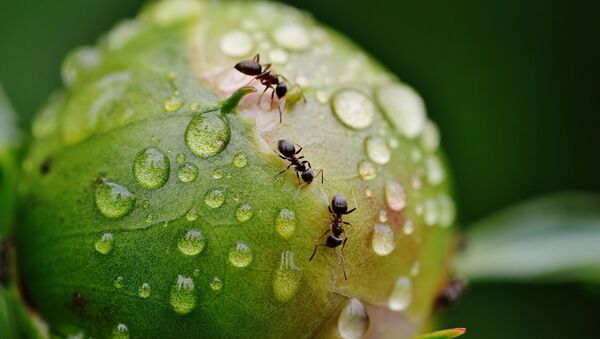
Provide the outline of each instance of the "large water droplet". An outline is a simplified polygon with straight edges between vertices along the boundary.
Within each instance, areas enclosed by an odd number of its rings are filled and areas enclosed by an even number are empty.
[[[177,170],[177,175],[180,181],[187,183],[192,181],[195,180],[198,175],[199,171],[197,166],[192,163],[188,162],[187,162],[180,165],[179,166]]]
[[[224,191],[220,188],[213,188],[206,192],[204,199],[206,205],[212,208],[217,208],[221,206],[224,202],[225,198]]]
[[[425,161],[426,172],[427,174],[427,178],[430,184],[434,185],[438,185],[444,180],[445,176],[445,172],[442,164],[440,160],[437,156],[433,155],[428,157]]]
[[[237,220],[241,223],[248,221],[253,215],[254,213],[253,208],[250,204],[246,203],[243,203],[236,208],[236,216]]]
[[[110,218],[120,218],[131,212],[135,204],[136,199],[135,195],[128,190],[125,186],[109,181],[103,178],[103,179],[96,183],[95,194],[95,205],[103,216]]]
[[[287,302],[297,293],[299,286],[301,277],[300,268],[295,266],[294,259],[294,253],[290,251],[285,251],[281,253],[280,266],[274,273],[273,288],[276,299],[282,302]]]
[[[230,139],[230,128],[228,120],[224,117],[220,116],[215,113],[211,113],[203,115],[198,115],[193,118],[188,125],[185,132],[185,140],[188,147],[192,153],[200,157],[209,157],[219,154],[226,146]]]
[[[375,253],[380,256],[385,256],[390,254],[394,249],[396,244],[395,241],[395,234],[393,230],[389,225],[385,224],[375,224],[374,226],[372,238],[372,247]]]
[[[180,109],[183,105],[183,101],[180,99],[176,97],[171,97],[164,102],[164,109],[168,112],[174,112]]]
[[[124,324],[123,323],[119,323],[115,328],[113,331],[112,335],[112,339],[128,339],[130,338],[129,331],[128,327]]]
[[[400,277],[395,283],[392,291],[388,300],[388,305],[391,310],[397,311],[401,311],[407,309],[411,302],[412,298],[412,283],[409,277]]]
[[[139,184],[145,189],[152,190],[162,187],[168,181],[170,170],[170,163],[166,154],[161,150],[155,147],[149,147],[137,153],[133,166],[133,170],[134,176]]]
[[[198,219],[199,215],[196,209],[196,208],[191,207],[186,213],[186,219],[191,222],[192,221],[194,221]]]
[[[438,149],[440,142],[440,136],[439,131],[436,125],[432,121],[428,120],[425,124],[421,138],[421,143],[424,149],[430,152],[434,152]]]
[[[199,254],[204,248],[206,243],[205,238],[202,233],[198,230],[190,229],[181,238],[178,243],[178,248],[180,251],[182,253],[189,256],[193,256]]]
[[[109,253],[112,250],[114,241],[114,237],[112,233],[105,233],[96,241],[95,246],[96,251],[100,253],[105,255]]]
[[[421,134],[425,124],[425,109],[424,104],[421,98],[412,88],[402,85],[397,84],[381,88],[377,92],[377,99],[384,112],[397,129],[403,133],[408,138],[414,138]]]
[[[248,162],[248,158],[246,154],[242,153],[239,153],[234,156],[233,161],[234,166],[238,168],[242,168],[246,166]]]
[[[365,145],[366,153],[370,160],[378,164],[385,164],[389,162],[391,158],[391,153],[388,147],[384,138],[376,136],[369,136],[365,141]]]
[[[220,278],[216,277],[215,276],[211,282],[210,281],[210,286],[213,291],[217,291],[221,289],[223,284]]]
[[[151,293],[151,289],[149,284],[147,283],[143,283],[138,290],[138,296],[143,299],[146,299],[150,297]]]
[[[238,242],[235,247],[230,250],[228,257],[229,261],[233,266],[242,268],[248,266],[252,262],[253,258],[253,254],[250,248],[246,243],[242,242]]]
[[[275,220],[275,228],[278,234],[285,239],[291,238],[295,231],[296,227],[296,218],[295,214],[292,210],[286,209],[281,209]]]
[[[376,107],[370,98],[361,92],[355,90],[347,89],[335,94],[332,100],[332,109],[336,116],[342,123],[348,127],[359,130],[369,127],[372,123],[376,112]]]
[[[124,278],[122,276],[119,276],[114,280],[113,284],[115,288],[119,289],[123,288],[124,284]]]
[[[387,204],[389,208],[395,211],[400,211],[405,208],[406,202],[406,195],[403,186],[399,183],[395,181],[386,181],[385,188],[385,195]]]
[[[368,331],[370,320],[365,307],[363,305],[358,299],[352,297],[346,304],[340,313],[338,320],[338,329],[340,336],[344,339],[358,339],[363,338],[367,331]]]
[[[236,30],[228,33],[223,36],[220,41],[220,47],[222,52],[227,55],[233,57],[240,57],[245,55],[249,53],[253,46],[252,38],[246,33],[241,31]]]
[[[358,171],[359,175],[362,180],[374,180],[377,175],[377,169],[375,165],[371,162],[366,160],[363,160],[359,162],[358,167]]]
[[[307,48],[310,46],[311,40],[307,31],[304,27],[297,24],[286,24],[279,27],[274,31],[273,36],[276,43],[285,48],[292,50],[302,50]]]
[[[196,303],[196,297],[194,291],[194,283],[192,278],[187,277],[179,275],[176,282],[172,288],[170,298],[170,303],[174,311],[179,314],[187,314],[191,312],[195,307]]]

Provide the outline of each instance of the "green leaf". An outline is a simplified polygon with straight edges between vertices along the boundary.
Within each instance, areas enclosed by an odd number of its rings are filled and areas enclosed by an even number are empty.
[[[420,335],[415,339],[450,339],[458,337],[466,333],[466,329],[464,328],[451,328],[453,329],[449,329],[437,331],[425,334]]]
[[[457,257],[457,268],[460,273],[472,279],[493,279],[516,280],[573,281],[600,282],[600,252],[598,248],[600,241],[600,194],[577,192],[566,192],[540,197],[496,213],[478,222],[470,228],[466,236],[466,250]]]
[[[16,150],[20,143],[20,136],[17,127],[16,116],[8,99],[0,83],[0,235],[5,234],[8,230],[12,215],[16,181]]]

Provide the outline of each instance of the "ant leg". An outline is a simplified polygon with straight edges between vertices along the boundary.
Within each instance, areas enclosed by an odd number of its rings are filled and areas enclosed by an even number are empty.
[[[331,229],[327,229],[318,239],[319,240],[321,239],[330,232],[331,232]]]
[[[302,151],[303,147],[297,144],[294,144],[298,147],[300,148],[294,153],[297,154],[298,154]]]
[[[344,221],[342,223],[349,226],[354,230],[354,225],[348,222]]]
[[[296,175],[298,180],[298,184],[301,185],[302,183],[301,182],[300,177],[298,173],[298,171],[296,171]]]
[[[280,123],[282,123],[282,115],[281,104],[278,104],[278,110],[280,119]]]
[[[257,101],[257,104],[261,105],[260,104],[262,97],[266,91],[267,91],[269,87],[266,86],[265,88],[259,97]]]
[[[252,60],[258,63],[260,62],[260,56],[258,52],[253,58]]]
[[[289,166],[288,164],[288,167],[277,174],[274,178],[275,179],[281,175],[289,169],[292,165],[291,163]]]
[[[313,261],[312,260],[314,257],[317,251],[317,248],[320,246],[324,247],[326,246],[321,244],[317,244],[316,243],[315,248],[310,258],[309,257],[309,261]]]
[[[330,205],[328,205],[329,212],[332,214],[334,214],[334,213]]]
[[[342,231],[345,237],[343,241],[342,246],[340,252],[342,252],[348,239],[348,237],[347,233],[343,228]]]
[[[343,214],[349,214],[356,210],[356,208],[354,208],[350,210]]]
[[[323,169],[320,169],[315,176],[316,177],[320,175],[321,175],[322,180],[321,180],[323,185],[324,181],[324,173]]]
[[[345,268],[345,261],[343,255],[339,252],[336,251],[336,253],[340,256],[342,269],[343,271],[345,280],[348,280],[347,274]]]
[[[311,163],[310,162],[305,160],[306,161],[302,161],[302,164],[308,164],[308,167],[311,168],[312,168]],[[302,156],[301,158],[303,158]]]

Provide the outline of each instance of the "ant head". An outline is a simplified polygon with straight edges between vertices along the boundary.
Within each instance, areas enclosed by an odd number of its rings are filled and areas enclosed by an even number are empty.
[[[339,238],[332,235],[329,235],[326,240],[326,246],[331,248],[335,248],[341,245],[343,241]]]
[[[301,175],[303,181],[307,183],[312,183],[312,182],[314,178],[314,171],[312,168],[308,168],[308,169],[302,172]]]
[[[336,193],[332,199],[331,203],[331,207],[334,213],[337,214],[344,214],[346,213],[348,209],[348,205],[346,199],[342,194],[338,193]]]
[[[290,157],[294,155],[295,153],[295,147],[293,143],[287,140],[279,140],[278,143],[278,149],[281,154],[286,157]]]
[[[262,70],[262,67],[257,61],[253,60],[244,60],[239,62],[233,67],[237,70],[242,73],[247,75],[254,76],[261,74]]]
[[[280,99],[286,95],[288,89],[286,83],[282,81],[283,82],[279,82],[279,83],[276,87],[275,91],[278,98]]]

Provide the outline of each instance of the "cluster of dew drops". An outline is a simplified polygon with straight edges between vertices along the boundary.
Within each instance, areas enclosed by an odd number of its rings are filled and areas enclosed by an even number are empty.
[[[438,186],[446,179],[443,165],[435,153],[439,146],[439,133],[435,124],[427,120],[421,99],[411,88],[397,83],[378,89],[373,98],[360,90],[344,89],[330,96],[318,91],[315,98],[322,103],[329,103],[333,114],[339,122],[351,130],[360,131],[370,127],[378,114],[385,114],[389,122],[409,140],[418,140],[409,151],[409,158],[418,168],[407,184],[414,192],[421,189],[425,180],[432,186]],[[222,152],[231,137],[227,119],[218,115],[197,115],[190,121],[185,134],[185,142],[191,152],[200,158],[212,157]],[[171,174],[171,162],[166,152],[154,145],[139,151],[133,160],[133,176],[144,190],[157,190],[166,184]],[[383,166],[392,160],[393,150],[399,146],[398,139],[381,131],[364,138],[365,158],[357,163],[357,175],[364,183],[376,179]],[[104,217],[115,219],[124,217],[132,211],[136,204],[136,195],[125,186],[106,178],[97,179],[95,194],[95,205]],[[256,43],[276,63],[285,63],[289,55],[287,51],[300,51],[312,45],[310,29],[300,24],[286,23],[274,31],[273,38],[278,45],[273,48],[270,44]],[[294,252],[284,251],[273,277],[273,292],[277,300],[285,302],[294,297],[300,286],[300,269],[294,263]],[[426,225],[448,227],[454,222],[454,203],[446,193],[440,193],[411,207]],[[339,315],[338,329],[342,338],[359,338],[368,330],[369,318],[365,307],[357,298],[349,299]],[[256,29],[256,23],[242,22],[242,28],[225,33],[220,40],[221,52],[231,57],[247,56],[255,48],[254,43],[264,38],[251,31]],[[173,279],[169,300],[172,310],[178,314],[189,314],[197,306],[194,277],[179,275]],[[382,210],[373,226],[371,245],[373,251],[380,256],[386,256],[394,251],[396,243],[395,229],[388,224],[388,211]],[[388,301],[388,308],[397,311],[405,310],[410,304],[412,297],[412,276],[419,274],[419,262],[415,261],[408,275],[397,278]],[[203,252],[207,239],[200,229],[191,228],[182,233],[176,247],[183,256],[197,256]],[[384,184],[385,199],[389,212],[401,212],[407,207],[405,186],[396,180],[387,180]],[[284,239],[292,238],[296,228],[296,216],[293,210],[283,208],[274,216],[274,226],[278,235]],[[253,252],[247,243],[240,241],[231,246],[227,260],[233,267],[242,268],[252,265]],[[181,183],[191,183],[198,177],[199,169],[192,161],[187,161],[185,154],[180,153],[175,156],[177,167],[174,172]],[[206,191],[203,198],[205,205],[212,209],[219,209],[225,201],[225,189],[214,187]],[[109,255],[113,249],[115,234],[108,232],[101,235],[95,243],[95,250],[102,255]],[[246,201],[236,207],[234,214],[239,223],[244,223],[254,216],[253,206]],[[174,96],[164,102],[165,112],[177,112],[185,104],[176,91]],[[237,153],[230,161],[233,166],[242,170],[250,163],[246,153]],[[114,329],[113,338],[129,338],[129,328],[120,322]],[[138,287],[138,296],[143,299],[152,297],[152,287],[146,282]],[[415,225],[411,218],[406,218],[402,230],[407,237],[414,233]],[[210,288],[217,293],[223,288],[222,279],[216,276],[210,282]],[[184,217],[192,223],[199,218],[199,212],[192,207]],[[117,276],[112,283],[116,289],[122,289],[127,282],[125,277]],[[211,177],[217,181],[225,175],[222,169],[212,171]],[[154,220],[152,214],[148,214],[145,221],[151,224]],[[190,109],[197,110],[199,103],[189,103]],[[367,187],[363,193],[369,198],[373,193]],[[142,205],[146,209],[149,205],[145,200]],[[177,76],[169,73],[168,79]],[[298,79],[299,84],[307,79]]]

